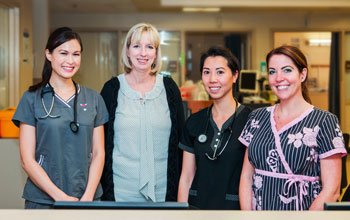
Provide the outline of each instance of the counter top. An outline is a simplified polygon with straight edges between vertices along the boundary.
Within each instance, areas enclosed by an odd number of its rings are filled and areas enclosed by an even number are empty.
[[[97,219],[101,220],[106,219],[110,220],[113,219],[158,220],[162,219],[171,220],[184,220],[188,219],[195,220],[210,220],[233,219],[238,220],[242,219],[247,220],[257,220],[255,219],[264,220],[306,220],[315,219],[320,220],[343,219],[348,219],[350,216],[350,212],[342,211],[307,211],[303,212],[289,211],[259,211],[199,211],[185,211],[181,210],[177,211],[131,210],[0,210],[0,219],[8,219],[15,220],[19,219],[34,220],[42,219],[59,220],[81,219],[88,220],[93,220]]]

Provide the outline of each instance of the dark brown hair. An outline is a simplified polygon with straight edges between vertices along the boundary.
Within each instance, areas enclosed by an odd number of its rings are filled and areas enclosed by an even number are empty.
[[[54,49],[66,42],[75,39],[79,42],[81,49],[81,53],[83,50],[83,48],[81,39],[78,33],[73,31],[71,28],[67,27],[62,27],[53,31],[50,35],[46,45],[46,49],[51,53],[55,50]],[[51,62],[45,57],[45,61],[42,73],[42,80],[38,83],[29,87],[29,91],[31,92],[35,91],[43,86],[45,86],[49,81],[51,76],[52,70]]]
[[[270,58],[274,55],[284,55],[290,58],[296,66],[298,69],[299,73],[301,73],[305,67],[308,71],[308,66],[306,57],[305,56],[299,48],[293,46],[287,45],[283,45],[272,50],[267,54],[266,59],[267,66],[269,69],[269,64]],[[303,97],[307,102],[311,104],[311,98],[310,100],[308,89],[306,85],[308,74],[306,74],[305,79],[301,84]]]

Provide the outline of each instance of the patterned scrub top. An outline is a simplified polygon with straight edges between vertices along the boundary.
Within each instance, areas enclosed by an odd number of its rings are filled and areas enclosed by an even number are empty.
[[[274,117],[274,110],[276,105],[259,109],[252,112],[249,117],[248,121],[239,138],[242,143],[248,147],[248,158],[255,170],[253,177],[252,192],[253,190],[252,207],[256,210],[307,210],[318,195],[322,188],[320,181],[320,160],[339,153],[346,156],[346,151],[344,145],[344,141],[338,120],[335,115],[312,106],[300,116],[284,126],[277,132]]]

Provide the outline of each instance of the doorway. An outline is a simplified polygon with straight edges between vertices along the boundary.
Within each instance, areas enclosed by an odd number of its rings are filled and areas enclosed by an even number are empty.
[[[185,48],[186,52],[186,65],[185,80],[190,80],[195,83],[201,80],[200,67],[200,60],[201,54],[209,48],[213,46],[223,46],[228,48],[237,57],[240,62],[241,69],[246,69],[250,68],[250,64],[247,59],[248,55],[248,33],[221,32],[186,32],[185,36],[186,40]]]

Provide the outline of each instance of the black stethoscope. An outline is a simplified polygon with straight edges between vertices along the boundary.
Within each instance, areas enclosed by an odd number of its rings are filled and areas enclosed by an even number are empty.
[[[218,143],[214,145],[214,150],[212,158],[208,153],[205,154],[209,160],[215,160],[222,154],[231,138],[232,134],[232,129],[236,116],[238,104],[238,102],[235,98],[236,107],[235,108],[235,113],[234,113],[232,121],[229,127],[225,129],[222,133],[222,135]],[[207,139],[208,139],[206,134],[207,132],[210,121],[210,116],[213,105],[211,105],[208,109],[207,114],[208,118],[206,126],[205,131],[204,133],[199,135],[198,138],[198,142],[203,144],[206,143]],[[226,130],[229,130],[230,134],[229,135],[226,142],[219,153],[217,155],[217,150],[219,149],[221,144]]]
[[[58,118],[60,117],[59,115],[53,116],[55,115],[51,115],[53,109],[54,103],[55,98],[54,97],[55,93],[53,87],[48,82],[48,86],[43,87],[41,91],[41,99],[42,105],[46,114],[38,119],[54,118]],[[73,133],[77,133],[79,129],[79,125],[77,122],[77,103],[78,93],[77,84],[73,81],[74,86],[75,88],[74,107],[74,119],[70,124],[70,128]],[[52,94],[52,98],[51,105],[49,110],[48,111],[44,102],[44,96],[46,93],[50,93]]]

